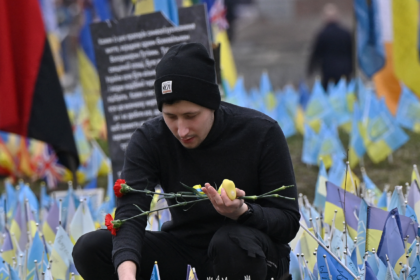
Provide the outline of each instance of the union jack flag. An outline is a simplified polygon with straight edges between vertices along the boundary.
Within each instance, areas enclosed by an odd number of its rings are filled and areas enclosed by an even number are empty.
[[[226,8],[224,4],[224,0],[216,0],[210,10],[209,14],[211,23],[217,25],[220,30],[226,30],[229,26],[229,25],[226,19]]]
[[[37,161],[38,165],[38,174],[40,178],[45,178],[46,181],[49,188],[56,188],[57,184],[62,178],[65,172],[65,168],[58,163],[58,158],[52,149],[46,144],[45,147],[41,155],[39,156]]]

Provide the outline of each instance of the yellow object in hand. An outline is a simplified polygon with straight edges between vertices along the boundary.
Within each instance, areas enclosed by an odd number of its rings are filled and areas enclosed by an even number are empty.
[[[223,188],[225,191],[230,200],[234,200],[236,197],[236,188],[234,182],[230,180],[226,179],[224,179],[221,185],[218,190],[218,193],[221,194],[221,189]]]

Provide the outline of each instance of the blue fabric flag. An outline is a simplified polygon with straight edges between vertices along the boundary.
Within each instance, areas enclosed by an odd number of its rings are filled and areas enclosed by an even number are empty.
[[[296,132],[295,124],[293,120],[287,112],[287,108],[286,108],[284,103],[280,101],[277,105],[276,111],[275,112],[276,116],[275,118],[279,124],[282,130],[285,137],[287,138],[292,136],[296,134],[297,130]]]
[[[306,84],[303,81],[299,83],[299,96],[300,94],[299,102],[303,109],[306,110],[307,105],[309,101],[311,94],[310,96],[310,91]]]
[[[150,280],[160,280],[160,278],[158,266],[156,262],[153,267],[153,268]]]
[[[350,121],[351,117],[350,113],[348,110],[347,97],[346,99],[347,93],[347,87],[345,78],[341,78],[337,85],[333,86],[330,94],[329,95],[329,100],[333,110],[334,114],[334,121],[335,125],[340,126]]]
[[[83,188],[86,189],[93,189],[97,188],[97,177],[95,177]]]
[[[292,251],[290,251],[290,259],[289,272],[292,276],[292,279],[297,280],[302,280],[301,277],[299,266],[299,263],[296,254]]]
[[[398,274],[402,267],[398,263],[402,261],[405,257],[405,250],[404,239],[401,226],[400,217],[396,208],[390,211],[386,220],[381,239],[379,244],[378,251],[378,257],[383,261],[381,262],[387,263],[387,257],[389,258],[389,262],[392,267],[396,272]]]
[[[311,129],[308,125],[305,125],[305,132],[303,144],[302,159],[304,163],[312,165],[316,165],[318,161],[318,155],[321,144],[321,140],[315,132],[315,131]]]
[[[366,260],[365,265],[366,265],[365,272],[366,273],[365,280],[377,280],[376,274],[374,272],[367,261]]]
[[[357,238],[356,249],[357,262],[358,266],[362,266],[363,264],[365,251],[366,243],[366,236],[367,214],[367,209],[368,205],[364,199],[361,199],[360,205],[359,208],[359,217],[357,231]]]
[[[396,116],[395,118],[399,125],[400,125],[415,132],[420,132],[420,102],[417,96],[412,92],[405,86],[403,86],[402,91],[398,105]]]
[[[354,277],[345,269],[343,264],[341,262],[337,262],[331,255],[328,251],[326,251],[323,247],[319,246],[317,252],[317,259],[319,275],[320,275],[321,279],[329,279],[329,273],[332,277],[332,279],[354,279]],[[328,262],[328,266],[327,268],[327,264]],[[326,256],[326,258],[323,257]]]
[[[299,102],[299,96],[295,89],[290,85],[288,85],[284,87],[282,97],[280,101],[284,103],[288,113],[292,119],[295,119],[297,113]]]
[[[416,280],[420,280],[420,263],[419,258],[420,257],[416,256],[413,264],[407,278],[405,279]]]
[[[337,131],[336,127],[331,127],[333,128],[327,127],[326,123],[322,123],[321,128],[318,136],[322,139],[320,149],[318,154],[318,158],[322,158],[326,168],[329,168],[332,164],[334,160],[338,159],[342,160],[346,157],[346,153],[340,140]]]
[[[178,10],[176,2],[176,0],[155,0],[154,3],[155,11],[161,11],[175,26],[179,26]]]
[[[338,186],[341,186],[346,172],[346,166],[338,155],[334,155],[333,158],[333,164],[329,171],[328,176],[328,181]]]
[[[417,217],[415,212],[414,209],[407,204],[406,207],[405,216],[410,218],[417,223],[418,223]]]
[[[321,80],[316,80],[313,87],[312,93],[307,104],[305,111],[305,122],[315,129],[317,123],[322,121],[328,123],[326,124],[331,124],[333,120],[333,110],[320,81]]]
[[[359,66],[365,74],[370,78],[385,65],[385,53],[380,32],[378,4],[377,0],[371,0],[369,6],[366,0],[354,0],[354,4],[357,23],[357,49]]]
[[[316,207],[322,210],[323,211],[325,206],[326,198],[326,183],[328,179],[327,170],[326,172],[325,166],[322,160],[321,161],[319,169],[318,177],[316,185],[315,194],[315,198],[313,204]]]

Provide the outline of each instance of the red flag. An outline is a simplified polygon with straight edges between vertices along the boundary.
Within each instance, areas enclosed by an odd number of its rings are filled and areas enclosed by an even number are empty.
[[[63,94],[46,34],[39,4],[37,0],[0,0],[0,90],[0,130],[14,133],[46,142],[52,145],[63,164],[70,168],[77,168],[79,161],[77,151],[65,105]]]

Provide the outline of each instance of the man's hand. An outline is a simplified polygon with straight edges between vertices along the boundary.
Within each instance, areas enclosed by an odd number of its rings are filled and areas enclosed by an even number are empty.
[[[118,267],[118,278],[121,280],[136,280],[136,272],[137,268],[135,263],[131,261],[123,261]]]
[[[243,199],[238,199],[230,200],[223,188],[221,190],[221,195],[207,182],[201,190],[206,194],[213,205],[215,209],[218,213],[231,219],[236,220],[244,213],[248,210],[248,206],[245,204]],[[236,188],[236,197],[245,196],[245,191]]]

